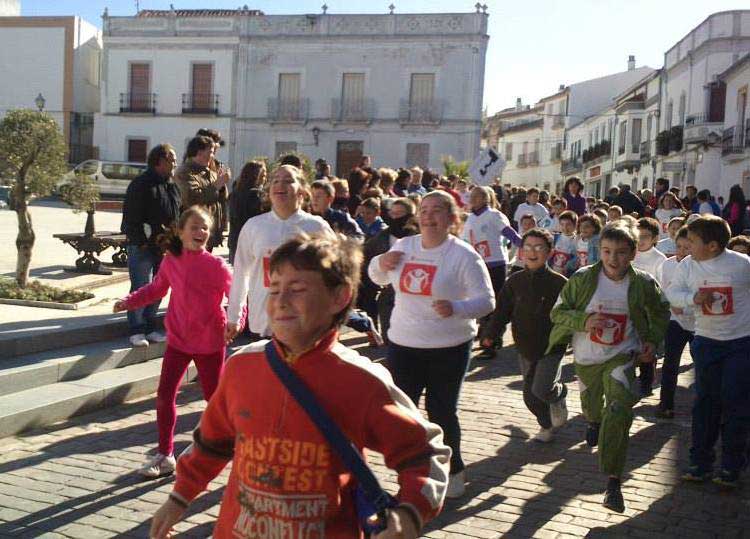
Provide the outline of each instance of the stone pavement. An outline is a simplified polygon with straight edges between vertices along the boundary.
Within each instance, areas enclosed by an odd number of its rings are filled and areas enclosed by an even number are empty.
[[[653,416],[657,397],[650,397],[636,406],[624,492],[628,508],[623,516],[604,510],[600,504],[605,480],[597,471],[595,452],[581,443],[584,427],[575,383],[570,384],[569,406],[572,419],[551,444],[543,446],[528,440],[538,428],[522,401],[521,384],[512,348],[505,348],[498,359],[488,362],[476,362],[468,375],[461,401],[464,456],[470,483],[464,499],[448,503],[442,514],[424,530],[427,538],[608,537],[709,537],[732,538],[750,537],[750,499],[747,492],[723,493],[713,485],[681,485],[677,469],[685,464],[689,439],[690,361],[685,357],[677,399],[677,419],[673,422],[657,422]],[[156,443],[154,399],[148,398],[79,418],[59,426],[0,441],[0,537],[94,538],[99,537],[148,538],[148,519],[165,498],[173,479],[142,481],[132,473]],[[227,471],[211,485],[209,491],[194,502],[185,521],[179,525],[180,537],[210,537]],[[190,386],[180,394],[177,451],[185,447],[204,407],[196,387]],[[376,455],[377,470],[385,486],[394,489],[394,475],[384,470]],[[565,380],[573,382],[569,356],[564,369]],[[361,345],[362,339],[347,339]]]

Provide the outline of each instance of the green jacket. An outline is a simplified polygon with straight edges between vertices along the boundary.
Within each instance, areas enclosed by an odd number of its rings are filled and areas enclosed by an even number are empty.
[[[597,288],[599,273],[602,269],[602,261],[578,271],[572,276],[562,290],[557,303],[550,315],[553,325],[546,354],[556,350],[565,349],[572,339],[574,332],[585,331],[585,322],[589,315],[586,309]],[[665,336],[670,317],[669,304],[656,281],[650,275],[631,266],[628,272],[630,279],[628,294],[628,309],[636,332],[643,343],[650,343],[656,346],[662,342]]]

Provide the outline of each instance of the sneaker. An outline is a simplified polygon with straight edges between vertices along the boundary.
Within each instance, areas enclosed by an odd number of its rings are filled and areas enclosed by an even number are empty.
[[[739,487],[739,472],[731,472],[727,470],[722,469],[713,479],[713,483],[720,486],[725,488],[729,488],[733,489]]]
[[[681,477],[683,481],[694,482],[702,482],[706,480],[711,476],[711,472],[703,469],[696,465],[691,465],[686,469]]]
[[[665,409],[659,408],[655,413],[655,417],[662,419],[674,419],[674,410],[670,409]]]
[[[382,336],[378,331],[373,328],[373,329],[367,332],[368,341],[371,347],[379,347],[384,345],[384,340]]]
[[[548,443],[552,441],[554,437],[553,432],[551,428],[549,429],[541,428],[537,434],[532,438],[533,441],[541,443]]]
[[[150,478],[156,478],[174,473],[176,465],[176,458],[172,455],[167,456],[157,453],[156,455],[148,459],[144,465],[140,468],[139,472],[142,476]]]
[[[481,352],[475,356],[477,359],[488,360],[494,359],[496,356],[496,350],[493,348],[482,348]]]
[[[134,334],[129,337],[129,341],[132,346],[137,347],[147,347],[149,344],[149,342],[144,334]]]
[[[145,336],[148,341],[155,343],[161,343],[166,342],[166,336],[163,334],[157,331],[153,331]]]
[[[565,396],[557,402],[550,404],[550,416],[553,428],[559,428],[565,425],[567,421],[568,417],[568,411]]]
[[[598,444],[599,433],[600,427],[600,423],[589,422],[587,426],[585,437],[586,444],[590,447],[596,447]]]
[[[624,499],[621,491],[620,480],[616,478],[610,478],[604,495],[603,506],[618,513],[623,513],[625,509]]]
[[[465,491],[465,473],[466,472],[462,471],[455,474],[449,474],[449,480],[448,485],[446,493],[446,498],[453,499],[459,498],[464,495]]]

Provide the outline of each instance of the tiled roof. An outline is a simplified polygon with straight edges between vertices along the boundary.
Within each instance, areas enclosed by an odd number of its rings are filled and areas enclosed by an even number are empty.
[[[174,10],[174,14],[178,17],[221,17],[234,16],[240,14],[246,14],[252,16],[260,16],[264,15],[263,11],[240,8],[238,9],[178,9]],[[172,11],[168,10],[140,10],[137,16],[142,18],[159,17],[165,17],[171,15]]]

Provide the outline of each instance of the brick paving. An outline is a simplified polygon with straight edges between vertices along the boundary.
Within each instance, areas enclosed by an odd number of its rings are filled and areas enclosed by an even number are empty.
[[[565,361],[564,378],[570,383],[569,406],[572,419],[551,444],[540,445],[529,440],[538,427],[522,401],[520,378],[512,348],[505,348],[495,361],[475,362],[465,384],[461,402],[464,456],[470,483],[464,499],[448,503],[443,513],[425,529],[426,538],[513,538],[624,537],[737,538],[750,537],[750,498],[746,491],[726,493],[709,483],[697,486],[680,484],[677,470],[685,464],[689,437],[689,408],[692,373],[689,358],[684,359],[677,398],[677,420],[659,423],[653,416],[657,397],[647,398],[636,406],[626,478],[623,490],[628,508],[623,516],[604,510],[600,504],[605,480],[597,471],[595,453],[581,441],[584,428],[569,356]],[[171,478],[145,482],[131,472],[142,463],[145,455],[156,443],[154,399],[148,398],[82,417],[59,426],[0,441],[0,537],[148,538],[148,520],[171,489]],[[194,503],[185,521],[179,525],[180,537],[210,537],[226,472]],[[180,394],[177,433],[177,451],[185,447],[204,407],[196,387],[190,385]],[[394,489],[394,476],[381,466],[377,455],[374,462],[385,486]]]

